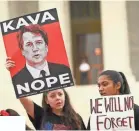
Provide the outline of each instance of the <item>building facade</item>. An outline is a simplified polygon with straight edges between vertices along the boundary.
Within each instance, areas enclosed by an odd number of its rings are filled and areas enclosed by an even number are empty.
[[[76,2],[64,1],[51,1],[45,0],[47,1],[1,1],[0,4],[1,11],[0,16],[1,21],[17,17],[23,15],[39,11],[41,11],[53,8],[57,8],[60,24],[65,45],[67,54],[74,79],[76,86],[71,89],[67,89],[71,97],[71,100],[76,110],[80,113],[84,120],[86,124],[88,120],[90,112],[89,107],[83,105],[88,104],[90,97],[95,96],[99,96],[98,90],[96,85],[96,81],[97,75],[100,71],[108,69],[112,69],[124,72],[128,80],[131,87],[131,91],[135,97],[135,102],[139,104],[139,97],[137,92],[139,91],[138,84],[139,79],[138,58],[139,53],[138,36],[139,28],[138,30],[139,17],[136,15],[139,9],[139,2],[113,1],[103,1],[99,2],[93,1]],[[14,91],[12,85],[9,71],[6,70],[5,65],[6,55],[4,46],[2,36],[0,37],[1,71],[0,76],[1,80],[0,97],[0,107],[4,108],[12,108],[17,110],[21,114],[25,114],[23,108],[19,102],[15,97]],[[79,69],[82,60],[86,60],[89,65],[91,69],[88,74],[83,74]],[[36,103],[41,104],[41,95],[31,97]],[[82,99],[82,102],[76,99],[78,94],[78,99]]]

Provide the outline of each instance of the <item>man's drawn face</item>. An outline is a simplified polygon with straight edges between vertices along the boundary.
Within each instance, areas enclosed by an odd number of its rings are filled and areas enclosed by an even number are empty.
[[[23,32],[23,46],[22,53],[26,59],[26,60],[28,64],[34,66],[32,65],[40,64],[44,62],[47,55],[48,49],[48,47],[45,42],[43,38],[40,34],[37,34],[29,32],[25,32],[24,34]]]

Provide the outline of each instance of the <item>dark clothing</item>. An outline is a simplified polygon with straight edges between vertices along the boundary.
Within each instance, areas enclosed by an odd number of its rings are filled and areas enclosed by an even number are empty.
[[[134,105],[134,118],[135,126],[135,130],[139,130],[139,106],[135,104]],[[87,130],[91,130],[90,127],[90,117],[89,119],[87,127]]]
[[[33,95],[40,93],[42,93],[43,90],[47,90],[47,88],[49,88],[49,90],[52,88],[61,87],[61,86],[66,87],[74,85],[71,72],[70,68],[64,65],[60,64],[50,63],[48,61],[48,66],[50,73],[50,75],[48,76],[35,79],[32,76],[26,67],[26,66],[19,72],[14,76],[13,77],[12,79],[15,90],[16,96],[18,97],[22,97],[26,96]],[[31,88],[31,85],[33,81],[35,81],[36,80],[43,80],[44,84],[45,82],[45,87],[41,90],[35,90]],[[70,82],[64,85],[61,85],[60,78],[59,80],[59,75],[63,74],[66,73],[70,74],[66,77],[70,76],[69,77]],[[28,92],[23,91],[23,92],[20,96],[17,89],[17,85],[21,85],[21,86],[25,87],[25,83],[29,85],[29,87],[30,91]],[[52,84],[52,87],[48,87],[47,83],[46,80],[46,78],[50,77],[55,77],[57,78],[57,82],[54,84]],[[38,86],[40,86],[39,84]],[[36,85],[37,87],[37,84]]]
[[[78,129],[73,129],[71,126],[67,125],[66,124],[64,120],[64,117],[63,116],[59,116],[53,113],[50,114],[46,117],[45,124],[42,129],[42,123],[41,125],[42,121],[42,118],[44,113],[43,108],[34,103],[34,119],[30,116],[28,115],[30,120],[34,126],[36,130],[41,130],[39,129],[48,130],[76,130]],[[81,124],[82,130],[85,130],[86,129],[83,121],[81,117],[81,116],[78,115],[80,120],[81,120],[82,126]],[[74,121],[73,122],[74,124]]]
[[[139,106],[135,104],[134,105],[134,115],[135,119],[134,117],[135,125],[135,130],[139,130]]]

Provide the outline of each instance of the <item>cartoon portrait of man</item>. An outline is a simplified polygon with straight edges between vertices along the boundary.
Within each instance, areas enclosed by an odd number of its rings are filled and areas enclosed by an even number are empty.
[[[19,30],[17,38],[18,38],[18,42],[20,50],[26,61],[26,62],[23,69],[13,76],[13,83],[16,84],[14,85],[23,83],[34,80],[35,79],[47,76],[57,76],[60,74],[67,73],[71,74],[70,68],[62,64],[51,63],[46,60],[47,55],[49,50],[48,47],[49,42],[47,34],[41,27],[40,25],[30,25],[28,26],[24,26]]]

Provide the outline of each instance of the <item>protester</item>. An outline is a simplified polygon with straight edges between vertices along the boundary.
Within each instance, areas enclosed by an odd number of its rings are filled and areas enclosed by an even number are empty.
[[[98,82],[99,92],[101,96],[119,95],[123,95],[130,94],[130,89],[127,81],[125,76],[122,72],[118,72],[113,70],[105,70],[107,71],[103,71],[99,76],[97,82]],[[135,130],[139,130],[139,106],[135,104],[134,105],[134,116],[135,126]],[[87,129],[90,130],[90,118],[89,120]]]
[[[58,90],[54,90],[46,92],[43,93],[42,106],[43,107],[41,107],[28,98],[26,97],[21,98],[19,99],[22,104],[24,107],[30,119],[34,126],[37,130],[85,130],[86,128],[82,119],[80,115],[76,113],[72,106],[70,102],[70,99],[67,93],[64,89],[56,89]],[[14,63],[11,59],[7,59],[6,62],[6,67],[9,71],[9,68],[11,68],[14,66],[11,66],[13,62]]]

